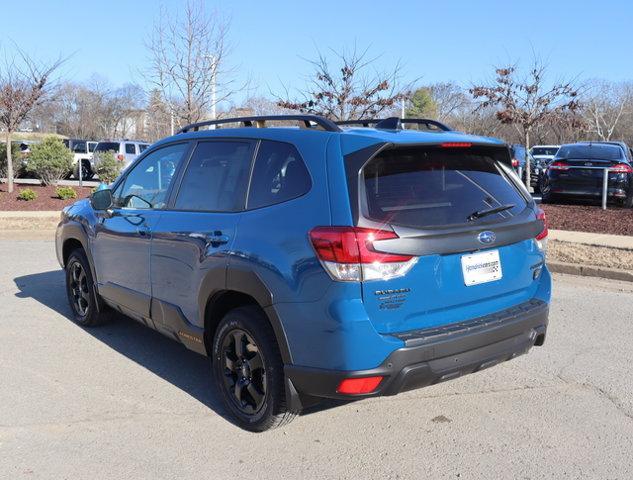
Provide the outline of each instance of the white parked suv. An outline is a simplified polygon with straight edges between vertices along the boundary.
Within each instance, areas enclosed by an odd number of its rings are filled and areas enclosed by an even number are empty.
[[[123,170],[128,167],[137,157],[140,154],[149,147],[149,143],[131,140],[123,140],[119,141],[102,141],[98,143],[94,150],[94,154],[91,163],[91,168],[92,172],[95,172],[100,160],[100,153],[105,152],[109,152],[113,153],[116,161],[123,163],[122,171]]]
[[[79,168],[82,167],[82,180],[90,180],[93,175],[90,165],[93,155],[94,150],[98,142],[78,139],[64,139],[63,142],[67,148],[71,150],[74,156],[72,166],[72,171],[70,172],[77,180],[79,177]]]
[[[530,153],[534,159],[544,161],[542,162],[548,163],[552,160],[558,151],[561,145],[536,145],[530,148]]]

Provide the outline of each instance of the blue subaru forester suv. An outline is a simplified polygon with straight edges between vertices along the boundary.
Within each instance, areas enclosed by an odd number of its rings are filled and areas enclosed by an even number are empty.
[[[545,264],[546,219],[513,171],[508,146],[497,140],[462,134],[432,120],[335,122],[317,116],[294,115],[229,119],[194,124],[148,148],[112,185],[65,209],[55,237],[58,260],[66,272],[67,293],[74,320],[85,327],[103,323],[112,311],[120,312],[211,358],[212,372],[226,407],[239,426],[256,432],[280,425],[324,398],[349,400],[396,393],[452,379],[516,357],[545,341],[552,280]]]

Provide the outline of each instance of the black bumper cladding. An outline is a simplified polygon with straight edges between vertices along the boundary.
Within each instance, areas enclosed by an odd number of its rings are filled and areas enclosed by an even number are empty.
[[[547,327],[549,306],[545,302],[534,299],[517,306],[472,320],[430,329],[411,331],[392,335],[405,341],[405,347],[394,351],[378,368],[361,371],[339,371],[299,367],[287,365],[285,371],[292,390],[304,395],[333,398],[367,397],[383,395],[391,395],[452,379],[487,368],[525,353],[533,346],[543,344]],[[366,376],[384,376],[383,380],[374,392],[360,395],[343,395],[335,392],[342,379]]]

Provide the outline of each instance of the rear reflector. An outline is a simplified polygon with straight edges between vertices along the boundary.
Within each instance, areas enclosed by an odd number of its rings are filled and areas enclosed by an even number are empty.
[[[383,378],[382,376],[373,376],[375,377],[353,378],[348,378],[341,381],[337,389],[337,393],[346,394],[361,394],[370,393],[376,390]]]
[[[472,144],[468,142],[445,142],[441,144],[442,149],[443,148],[469,148],[473,145]]]
[[[316,227],[309,232],[310,240],[319,259],[332,278],[336,280],[347,281],[355,281],[385,279],[403,275],[408,271],[418,258],[412,256],[381,252],[375,249],[373,242],[399,238],[397,234],[392,231],[353,227]]]
[[[542,231],[535,237],[536,242],[538,246],[541,251],[545,251],[547,248],[548,224],[546,215],[544,211],[540,207],[537,211],[537,219],[542,221],[544,226]]]
[[[633,168],[628,164],[624,163],[620,163],[610,167],[609,171],[612,173],[633,173]]]

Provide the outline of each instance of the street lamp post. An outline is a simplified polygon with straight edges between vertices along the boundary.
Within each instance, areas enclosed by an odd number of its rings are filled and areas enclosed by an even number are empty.
[[[217,100],[217,80],[216,76],[217,64],[217,59],[215,55],[205,55],[205,59],[206,58],[210,60],[211,75],[211,119],[216,121],[217,117],[217,112],[216,108]],[[213,124],[210,128],[216,128]]]

